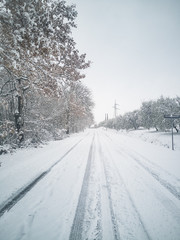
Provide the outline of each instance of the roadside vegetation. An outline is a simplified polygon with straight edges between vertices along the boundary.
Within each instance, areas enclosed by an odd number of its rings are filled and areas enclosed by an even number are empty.
[[[119,130],[122,129],[128,130],[132,129],[136,130],[143,127],[145,129],[149,129],[153,128],[157,131],[169,131],[172,127],[172,120],[164,117],[166,115],[179,115],[180,117],[180,97],[172,98],[166,98],[162,96],[160,98],[156,100],[152,100],[143,102],[140,108],[140,109],[125,113],[124,115],[120,115],[113,119],[111,119],[104,121],[99,124],[99,126],[102,126]],[[176,132],[180,132],[180,118],[178,119],[178,118],[173,120],[173,128]]]
[[[76,27],[75,20],[77,16],[77,12],[74,5],[67,5],[65,1],[35,0],[2,0],[0,4],[0,108],[0,146],[8,145],[13,148],[20,147],[30,144],[37,144],[45,140],[56,139],[60,139],[66,134],[80,131],[93,123],[93,118],[92,109],[94,105],[90,90],[84,85],[82,81],[85,77],[83,70],[90,66],[90,61],[86,60],[86,54],[80,54],[72,35],[72,29]],[[1,146],[1,153],[5,152]]]

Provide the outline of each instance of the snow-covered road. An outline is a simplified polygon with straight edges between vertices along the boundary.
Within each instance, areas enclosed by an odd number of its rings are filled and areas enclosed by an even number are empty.
[[[112,131],[100,129],[93,129],[86,132],[75,135],[62,141],[55,142],[43,148],[29,151],[22,151],[9,156],[2,157],[2,166],[0,170],[0,239],[5,240],[59,240],[112,239],[131,239],[144,240],[148,239],[159,240],[180,240],[180,151],[173,151],[144,142]]]

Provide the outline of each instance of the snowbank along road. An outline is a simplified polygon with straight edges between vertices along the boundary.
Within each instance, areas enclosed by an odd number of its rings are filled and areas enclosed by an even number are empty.
[[[52,159],[48,159],[47,169],[36,171],[36,176],[31,177],[20,185],[18,181],[18,172],[15,177],[13,170],[6,178],[2,168],[3,183],[3,187],[0,183],[0,190],[3,191],[6,187],[11,189],[12,182],[9,179],[13,177],[15,186],[13,191],[6,191],[0,203],[0,239],[5,240],[66,240],[105,239],[109,240],[132,239],[144,240],[148,239],[161,240],[176,240],[180,239],[180,173],[179,166],[180,156],[179,152],[173,152],[162,147],[153,146],[140,140],[127,137],[108,130],[98,129],[76,135],[76,137],[57,142],[55,150],[58,155],[58,148],[65,143],[66,146],[59,157],[52,155]],[[35,161],[30,170],[33,171],[36,166]],[[40,153],[39,158],[43,161]]]

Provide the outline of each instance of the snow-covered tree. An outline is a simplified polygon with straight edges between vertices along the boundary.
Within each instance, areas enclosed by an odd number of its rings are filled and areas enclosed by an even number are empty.
[[[68,6],[64,0],[2,0],[0,4],[0,98],[7,103],[0,107],[2,118],[8,121],[13,118],[15,131],[23,138],[22,131],[26,132],[37,132],[37,129],[47,128],[47,126],[57,126],[65,127],[67,121],[64,112],[67,111],[66,102],[70,101],[69,105],[73,105],[75,93],[71,86],[86,76],[81,71],[89,66],[90,62],[86,61],[86,54],[80,54],[73,39],[71,32],[73,27],[76,27],[75,20],[77,13],[74,5]],[[65,99],[67,89],[70,89],[70,100]],[[81,122],[85,117],[79,114],[77,114]],[[77,120],[74,113],[75,124],[77,124]],[[41,123],[37,118],[42,119]],[[92,111],[88,113],[92,116]],[[87,116],[87,108],[85,112]]]
[[[164,115],[171,115],[169,114],[176,115],[180,115],[180,99],[179,97],[173,98],[166,97],[161,96],[160,98],[156,100],[152,100],[143,102],[141,107],[140,110],[136,110],[131,112],[125,113],[123,116],[119,116],[115,119],[117,120],[113,119],[101,123],[100,126],[106,126],[111,128],[120,129],[138,129],[140,126],[148,129],[153,128],[155,128],[157,132],[158,130],[164,131],[169,129],[172,127],[172,123],[171,120],[167,119],[164,118]],[[175,119],[173,122],[173,126],[177,132],[179,131],[180,125],[180,119]]]
[[[94,104],[92,100],[91,93],[89,89],[81,83],[80,82],[78,83],[74,83],[70,85],[72,86],[67,86],[65,90],[64,91],[65,113],[66,118],[65,116],[66,121],[65,128],[67,129],[67,133],[76,131],[81,130],[90,125],[93,123],[93,118],[92,109],[94,105]]]
[[[178,108],[178,100],[175,98],[164,98],[162,95],[160,98],[155,101],[150,101],[142,103],[142,106],[140,112],[142,119],[142,126],[149,129],[154,127],[157,131],[159,130],[163,130],[171,128],[171,122],[167,119],[164,118],[164,115],[171,114],[176,114],[180,113],[179,109]],[[175,120],[174,123],[174,127],[178,130],[176,127],[176,123],[180,122],[177,120]]]

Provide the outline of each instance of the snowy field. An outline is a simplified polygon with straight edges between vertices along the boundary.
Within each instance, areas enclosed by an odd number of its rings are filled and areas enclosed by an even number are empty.
[[[171,134],[143,130],[127,132],[99,129],[91,129],[81,133],[75,134],[63,140],[52,142],[39,148],[31,149],[21,149],[14,153],[0,156],[1,165],[0,170],[0,240],[83,240],[88,239],[94,240],[133,239],[142,240],[150,239],[157,240],[180,240],[180,135],[174,134],[175,151],[171,151]]]
[[[162,146],[167,148],[172,149],[172,132],[158,132],[153,129],[149,130],[144,130],[139,129],[141,130],[127,131],[119,131],[119,133],[129,135],[127,136],[139,138],[143,140],[144,141],[157,145]],[[176,133],[175,131],[173,132],[174,148],[175,150],[179,150],[180,152],[180,133]]]

